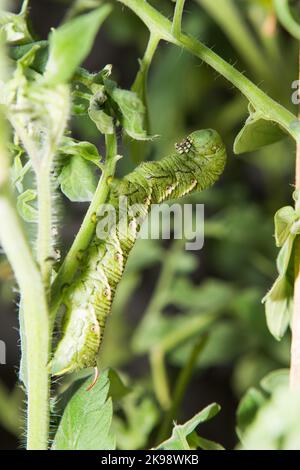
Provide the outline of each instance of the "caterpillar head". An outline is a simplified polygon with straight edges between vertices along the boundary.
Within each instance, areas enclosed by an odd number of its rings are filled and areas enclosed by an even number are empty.
[[[175,145],[176,150],[184,159],[184,163],[192,169],[196,180],[197,180],[197,184],[194,188],[195,191],[200,191],[212,185],[219,177],[223,172],[226,160],[226,148],[218,132],[212,129],[207,129],[205,130],[199,130],[192,133],[183,141],[180,143]]]

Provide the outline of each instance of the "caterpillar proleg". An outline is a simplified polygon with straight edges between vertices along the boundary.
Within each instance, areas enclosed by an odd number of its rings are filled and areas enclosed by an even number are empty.
[[[109,203],[116,208],[117,218],[116,223],[110,228],[109,235],[104,242],[95,236],[86,254],[85,262],[72,285],[65,290],[63,299],[66,309],[63,332],[51,362],[51,371],[53,375],[59,375],[88,367],[96,367],[96,359],[101,343],[107,318],[109,314],[117,286],[122,276],[128,256],[135,242],[140,224],[146,217],[152,204],[158,204],[168,199],[177,199],[189,193],[202,191],[215,183],[223,172],[226,160],[226,149],[217,131],[209,129],[192,132],[183,142],[175,145],[175,152],[159,161],[143,163],[123,179],[112,187],[109,198]],[[118,209],[118,199],[125,195],[130,206],[139,205],[138,217],[131,214],[122,214]],[[120,230],[123,218],[126,222]]]

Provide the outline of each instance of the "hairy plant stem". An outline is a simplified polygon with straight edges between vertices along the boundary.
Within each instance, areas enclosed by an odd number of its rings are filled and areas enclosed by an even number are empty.
[[[172,23],[144,0],[117,0],[132,10],[145,24],[151,32],[157,34],[162,39],[185,49],[202,60],[213,68],[244,94],[252,105],[255,110],[260,112],[264,118],[275,122],[296,140],[300,135],[300,126],[296,116],[271,98],[240,72],[210,49],[199,41],[185,34],[181,33],[179,37],[175,37],[172,32]]]
[[[48,308],[44,286],[41,274],[35,261],[28,242],[24,233],[22,225],[16,210],[16,204],[12,197],[9,179],[9,160],[6,152],[5,143],[7,138],[5,122],[0,114],[0,221],[0,242],[14,271],[15,277],[19,287],[22,301],[23,314],[22,335],[26,339],[25,344],[26,351],[22,351],[24,361],[23,366],[26,370],[27,414],[27,430],[26,434],[28,450],[44,450],[48,449],[50,383],[47,365],[49,357],[50,343]]]
[[[13,269],[20,289],[24,311],[24,322],[26,341],[27,397],[27,450],[45,450],[48,446],[49,418],[49,378],[47,366],[49,355],[50,340],[47,302],[41,275],[35,262],[15,209],[15,205],[10,196],[8,188],[0,193],[0,220],[4,222],[0,226],[0,240]]]
[[[50,316],[50,320],[52,327],[55,320],[56,313],[61,301],[63,287],[71,282],[76,272],[83,253],[87,248],[95,231],[96,221],[96,216],[100,206],[106,201],[110,188],[110,184],[114,176],[116,165],[118,159],[117,150],[117,141],[115,133],[112,135],[106,135],[106,159],[102,174],[91,203],[80,228],[72,245],[54,281],[51,293]]]

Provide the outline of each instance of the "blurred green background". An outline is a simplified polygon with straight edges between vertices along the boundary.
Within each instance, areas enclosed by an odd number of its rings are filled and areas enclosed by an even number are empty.
[[[100,358],[101,366],[116,367],[135,388],[135,393],[127,398],[127,428],[123,429],[121,420],[115,420],[121,434],[119,448],[145,447],[162,415],[159,400],[164,401],[164,392],[158,384],[157,397],[153,392],[153,378],[150,365],[159,374],[160,356],[165,354],[171,391],[183,365],[187,362],[193,348],[199,349],[195,367],[180,404],[177,416],[180,421],[189,418],[206,404],[216,401],[222,406],[222,413],[203,427],[202,435],[230,448],[236,446],[235,417],[237,405],[244,392],[251,386],[256,386],[262,377],[271,370],[287,367],[289,363],[289,334],[279,343],[272,338],[267,329],[261,300],[276,276],[273,215],[281,207],[291,203],[294,178],[294,145],[289,139],[256,152],[235,157],[232,150],[233,142],[247,116],[247,103],[241,95],[212,70],[182,50],[162,43],[155,56],[150,72],[148,101],[152,134],[161,136],[145,148],[148,159],[156,159],[168,154],[176,141],[195,129],[213,127],[223,136],[228,150],[228,163],[224,175],[214,188],[187,200],[205,204],[205,246],[200,252],[185,252],[183,242],[139,240],[130,257],[127,272],[118,290]],[[212,7],[213,2],[206,0],[188,0],[185,7],[184,28],[242,71],[274,98],[296,113],[298,109],[291,103],[292,82],[297,79],[297,44],[275,23],[271,0],[233,0],[234,9],[221,12]],[[7,345],[7,365],[0,365],[0,449],[17,448],[22,395],[14,389],[19,359],[17,308],[17,295],[9,268],[1,254],[0,281],[1,338]],[[116,2],[115,9],[98,36],[92,52],[85,65],[90,71],[97,71],[107,64],[113,64],[113,78],[124,88],[130,88],[138,68],[138,58],[142,57],[148,37],[145,27],[135,16]],[[57,26],[64,17],[71,2],[65,1],[30,0],[32,28],[40,38],[46,38],[51,27]],[[63,254],[71,243],[86,210],[86,204],[72,204],[61,197],[60,217],[63,222],[60,244]],[[96,129],[88,119],[76,118],[72,124],[74,136],[79,139],[90,140],[102,150],[103,144]],[[136,164],[130,155],[130,148],[122,147],[123,158],[117,168],[120,176],[132,170]],[[159,0],[150,2],[171,18],[174,5],[170,0]],[[142,421],[145,434],[138,431]]]

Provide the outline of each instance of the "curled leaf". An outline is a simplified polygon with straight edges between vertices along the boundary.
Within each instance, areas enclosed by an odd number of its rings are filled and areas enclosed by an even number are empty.
[[[254,151],[263,147],[279,141],[286,137],[286,133],[276,124],[263,118],[260,113],[252,112],[250,107],[250,114],[244,126],[236,137],[234,144],[234,153],[237,154]]]
[[[102,158],[99,154],[96,146],[89,142],[83,141],[78,142],[70,138],[65,138],[63,144],[60,149],[60,152],[65,155],[72,156],[78,156],[84,159],[93,163],[100,168],[100,162]]]
[[[160,444],[155,450],[190,450],[190,446],[187,440],[188,436],[192,434],[198,425],[209,420],[219,413],[220,409],[220,405],[213,403],[194,416],[194,417],[182,425],[175,424],[173,429],[172,436],[167,440]]]
[[[95,124],[98,130],[103,134],[113,134],[114,130],[113,118],[106,113],[105,111],[91,107],[89,107],[88,112],[90,118]]]
[[[32,40],[32,37],[29,31],[27,24],[27,9],[28,1],[25,1],[21,10],[19,14],[15,14],[7,11],[0,11],[0,31],[5,33],[6,39],[7,42],[13,44],[21,44],[24,42],[28,42]]]
[[[141,100],[135,92],[118,88],[114,82],[110,80],[105,80],[104,82],[105,88],[107,93],[118,108],[117,116],[126,134],[130,137],[136,140],[147,140],[151,139],[144,128],[146,109]]]
[[[268,327],[271,333],[277,340],[281,340],[286,331],[293,313],[293,288],[285,277],[279,277],[275,282],[271,290],[264,299],[265,303],[266,318]]]
[[[266,316],[268,328],[273,336],[278,340],[282,338],[286,331],[293,313],[293,267],[291,262],[295,236],[289,235],[278,255],[277,260],[277,266],[279,275],[271,289],[264,298]]]
[[[276,245],[279,247],[283,246],[289,235],[294,222],[296,218],[296,214],[294,208],[291,206],[287,206],[282,208],[277,211],[274,218],[275,226],[275,235]]]

